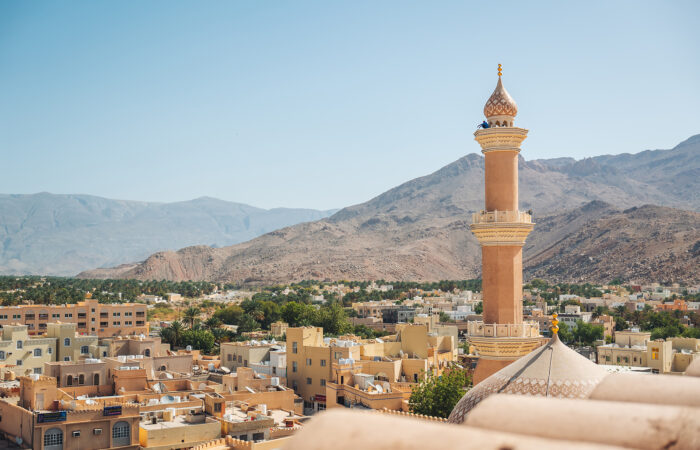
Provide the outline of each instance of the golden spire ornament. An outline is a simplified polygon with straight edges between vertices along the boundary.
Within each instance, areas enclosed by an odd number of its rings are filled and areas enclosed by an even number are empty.
[[[551,320],[552,325],[551,330],[553,334],[557,334],[559,330],[558,324],[559,322],[557,319],[558,315],[557,313],[553,313],[552,316],[552,322]]]
[[[501,77],[502,75],[502,65],[500,64],[498,64],[498,76]]]

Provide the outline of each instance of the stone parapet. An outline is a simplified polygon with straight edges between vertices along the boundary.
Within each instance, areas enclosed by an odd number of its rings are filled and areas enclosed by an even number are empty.
[[[486,211],[482,210],[472,214],[472,224],[499,223],[511,223],[532,224],[532,217],[530,213],[525,211]]]
[[[534,227],[533,223],[503,222],[489,222],[487,223],[475,223],[470,226],[470,229],[482,246],[495,246],[499,245],[522,246],[524,245],[527,237]]]
[[[467,323],[467,332],[469,337],[540,337],[539,322],[528,321],[518,324],[487,324],[481,321],[471,321]]]
[[[475,138],[481,146],[483,153],[494,151],[514,151],[519,152],[521,143],[527,136],[528,130],[516,127],[491,127],[493,128],[481,129],[474,133]]]

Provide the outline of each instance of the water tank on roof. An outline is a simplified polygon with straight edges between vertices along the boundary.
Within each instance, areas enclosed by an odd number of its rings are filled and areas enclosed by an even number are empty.
[[[278,386],[279,384],[279,377],[271,377],[270,382],[271,385],[274,386]]]
[[[186,347],[186,351],[192,351],[192,347],[191,345],[187,345]]]

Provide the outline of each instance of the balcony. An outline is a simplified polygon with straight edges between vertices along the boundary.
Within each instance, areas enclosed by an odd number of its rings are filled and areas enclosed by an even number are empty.
[[[473,224],[500,223],[512,223],[533,224],[532,219],[531,212],[527,211],[485,211],[484,210],[472,214],[472,220]]]
[[[537,322],[526,321],[520,324],[486,324],[481,321],[470,321],[467,325],[468,336],[481,337],[512,337],[516,338],[529,337],[540,337],[539,326]]]

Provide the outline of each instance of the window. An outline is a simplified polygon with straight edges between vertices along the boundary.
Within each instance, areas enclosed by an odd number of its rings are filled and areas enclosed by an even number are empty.
[[[71,313],[68,313],[64,314],[64,317],[67,318],[72,318],[73,316],[73,314]]]
[[[321,359],[320,362],[321,367],[325,367],[326,365],[326,361],[325,359]]]
[[[114,323],[113,321],[113,326],[120,326],[121,324],[120,322],[116,321]]]
[[[40,348],[35,348],[33,352],[33,356],[36,357],[41,357],[42,355],[42,349]]]
[[[658,353],[658,349],[654,348],[653,350],[652,348],[652,360],[658,360],[659,355]]]
[[[234,355],[228,354],[227,357],[227,361],[231,362],[232,360],[232,356]]]
[[[20,319],[21,317],[21,315],[17,314],[13,314],[13,319]]]
[[[322,386],[326,386],[326,381],[325,379],[321,379],[320,381],[320,385]]]
[[[64,341],[64,346],[66,347],[70,347],[71,343],[71,339],[69,338],[65,338]]]
[[[297,382],[295,379],[292,383],[292,387],[294,391],[296,391],[298,387]]]
[[[4,360],[6,357],[5,351],[0,351],[0,360]]]
[[[85,378],[84,374],[80,374],[78,378],[78,384],[80,385],[84,385],[85,383]]]
[[[292,345],[292,353],[296,354],[297,352],[298,354],[298,346],[297,342],[293,342]]]
[[[144,321],[136,321],[136,325],[138,326],[142,326],[144,325]]]
[[[122,314],[119,312],[113,312],[113,317],[118,317]]]
[[[34,368],[33,371],[34,374],[41,374],[42,372],[42,368],[38,367],[36,368]]]
[[[64,359],[64,361],[71,361],[71,357],[69,356],[65,356]]]
[[[311,385],[312,383],[312,379],[308,377],[306,379],[306,383],[307,385]]]
[[[80,350],[81,354],[88,354],[89,352],[89,347],[84,345],[85,346],[81,346]]]
[[[293,362],[292,363],[292,372],[295,373],[297,372],[297,362],[295,361]]]
[[[112,438],[113,436],[113,446],[122,446],[130,444],[130,426],[126,421],[121,421],[116,423],[113,427]]]
[[[18,366],[22,366],[23,365],[23,361],[20,359],[19,358],[16,362],[17,367]]]
[[[56,428],[51,428],[45,432],[44,437],[44,448],[50,448],[54,447],[58,448],[62,448],[63,444],[63,433],[60,429]]]
[[[131,321],[126,321],[124,322],[125,326],[129,326],[133,325],[133,322]]]
[[[334,359],[336,359],[336,360],[341,358],[342,356],[343,355],[339,352],[334,352]]]
[[[151,356],[151,352],[149,348],[146,348],[144,351],[144,356],[149,357]]]
[[[215,403],[214,406],[214,412],[221,412],[222,408],[222,403]]]
[[[9,317],[6,315],[0,315],[0,320],[5,320]]]
[[[66,386],[72,386],[73,384],[73,379],[72,375],[68,375],[66,378]]]
[[[95,373],[93,377],[93,385],[98,386],[99,386],[100,376],[98,373]]]
[[[307,366],[311,366],[312,364],[312,360],[311,358],[307,358],[306,360],[306,364]]]
[[[240,355],[238,355],[237,358],[238,363],[242,363],[242,356]]]
[[[47,353],[50,355],[52,355],[53,351],[52,347],[50,347],[47,349]]]
[[[54,313],[53,315],[52,313],[52,318],[60,318],[60,314],[58,314]]]
[[[23,341],[19,340],[18,340],[16,344],[16,348],[19,349],[23,349]]]

